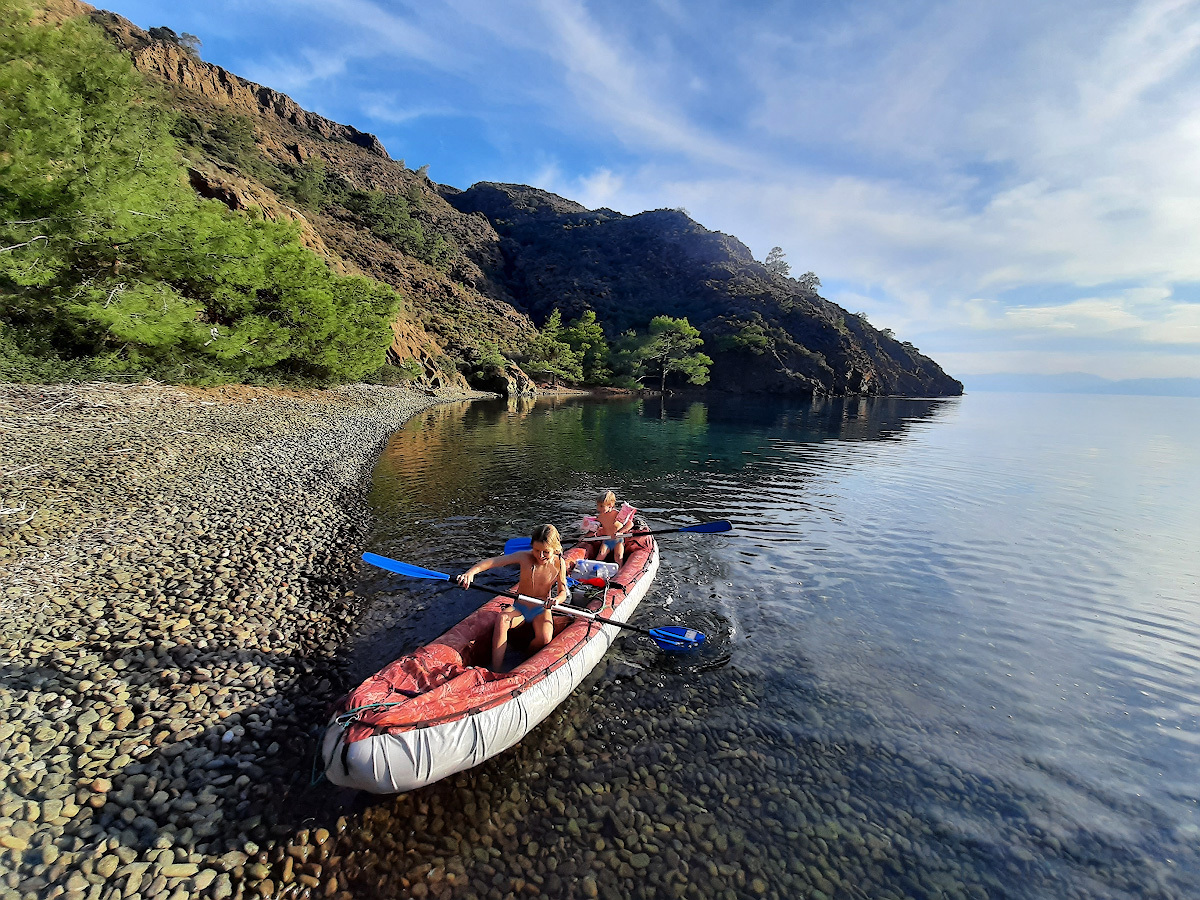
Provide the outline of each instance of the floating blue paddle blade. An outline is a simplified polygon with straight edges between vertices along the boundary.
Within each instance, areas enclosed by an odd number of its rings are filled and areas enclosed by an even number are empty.
[[[659,648],[667,652],[686,652],[696,648],[707,640],[706,635],[694,629],[678,626],[660,626],[649,629],[648,633]]]
[[[448,581],[452,580],[450,575],[408,564],[372,553],[367,552],[362,555],[364,561],[378,567],[392,572],[410,577]]]
[[[506,542],[503,549],[505,555],[512,553],[526,550],[530,550],[532,546],[532,542],[530,538],[514,538]]]
[[[732,531],[732,524],[726,519],[717,521],[688,526],[677,529],[680,533],[717,533]]]

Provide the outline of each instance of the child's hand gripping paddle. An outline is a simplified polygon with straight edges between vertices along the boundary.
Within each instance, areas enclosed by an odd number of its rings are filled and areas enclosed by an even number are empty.
[[[693,649],[703,643],[707,638],[702,632],[679,626],[663,626],[646,629],[623,622],[603,617],[589,611],[554,605],[552,611],[565,615],[588,619],[598,623],[612,625],[641,633],[650,637],[659,648],[667,652],[678,652]],[[452,581],[451,575],[408,564],[369,552],[362,555],[364,561],[383,569],[408,577],[446,581]],[[535,604],[544,604],[544,601],[518,594],[471,583],[470,588]],[[601,579],[591,579],[581,582],[592,584],[599,580],[601,587],[604,583]]]

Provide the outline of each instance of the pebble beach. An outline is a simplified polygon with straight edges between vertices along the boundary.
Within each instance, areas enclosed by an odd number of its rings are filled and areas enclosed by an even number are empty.
[[[336,689],[337,652],[358,611],[352,572],[372,526],[366,500],[372,466],[386,438],[417,410],[463,397],[359,384],[329,391],[286,392],[242,387],[201,390],[152,384],[0,385],[0,705],[0,898],[111,900],[258,897],[290,890],[349,897],[334,877],[319,878],[328,829],[305,831],[296,807],[309,784],[313,729]]]

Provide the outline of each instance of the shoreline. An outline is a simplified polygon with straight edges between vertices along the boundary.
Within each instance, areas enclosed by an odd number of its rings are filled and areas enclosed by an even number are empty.
[[[324,828],[307,835],[297,817],[308,782],[313,729],[336,688],[339,648],[357,616],[354,567],[373,522],[365,501],[374,464],[386,439],[415,413],[436,404],[494,396],[360,385],[311,391],[97,384],[0,385],[0,646],[6,659],[0,697],[6,712],[0,730],[0,899],[65,897],[69,900],[239,898],[320,885],[325,896],[338,895],[338,884],[283,863],[308,843],[318,859],[330,834]]]

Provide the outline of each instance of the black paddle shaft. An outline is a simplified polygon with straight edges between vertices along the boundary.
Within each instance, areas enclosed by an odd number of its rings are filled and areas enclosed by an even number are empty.
[[[612,625],[630,630],[655,638],[654,634],[648,629],[604,617],[585,611],[579,611],[563,612],[566,608],[556,604],[555,609],[562,614],[570,616],[577,612],[577,617],[591,620],[600,623]],[[467,587],[495,595],[503,596],[511,599],[538,602],[535,598],[528,597],[512,592],[492,588],[472,583]]]
[[[705,534],[722,533],[732,530],[732,525],[726,520],[691,526],[685,526],[654,530],[625,532],[610,536],[603,535],[587,536],[580,539],[582,541],[601,541],[673,533],[690,533]]]

